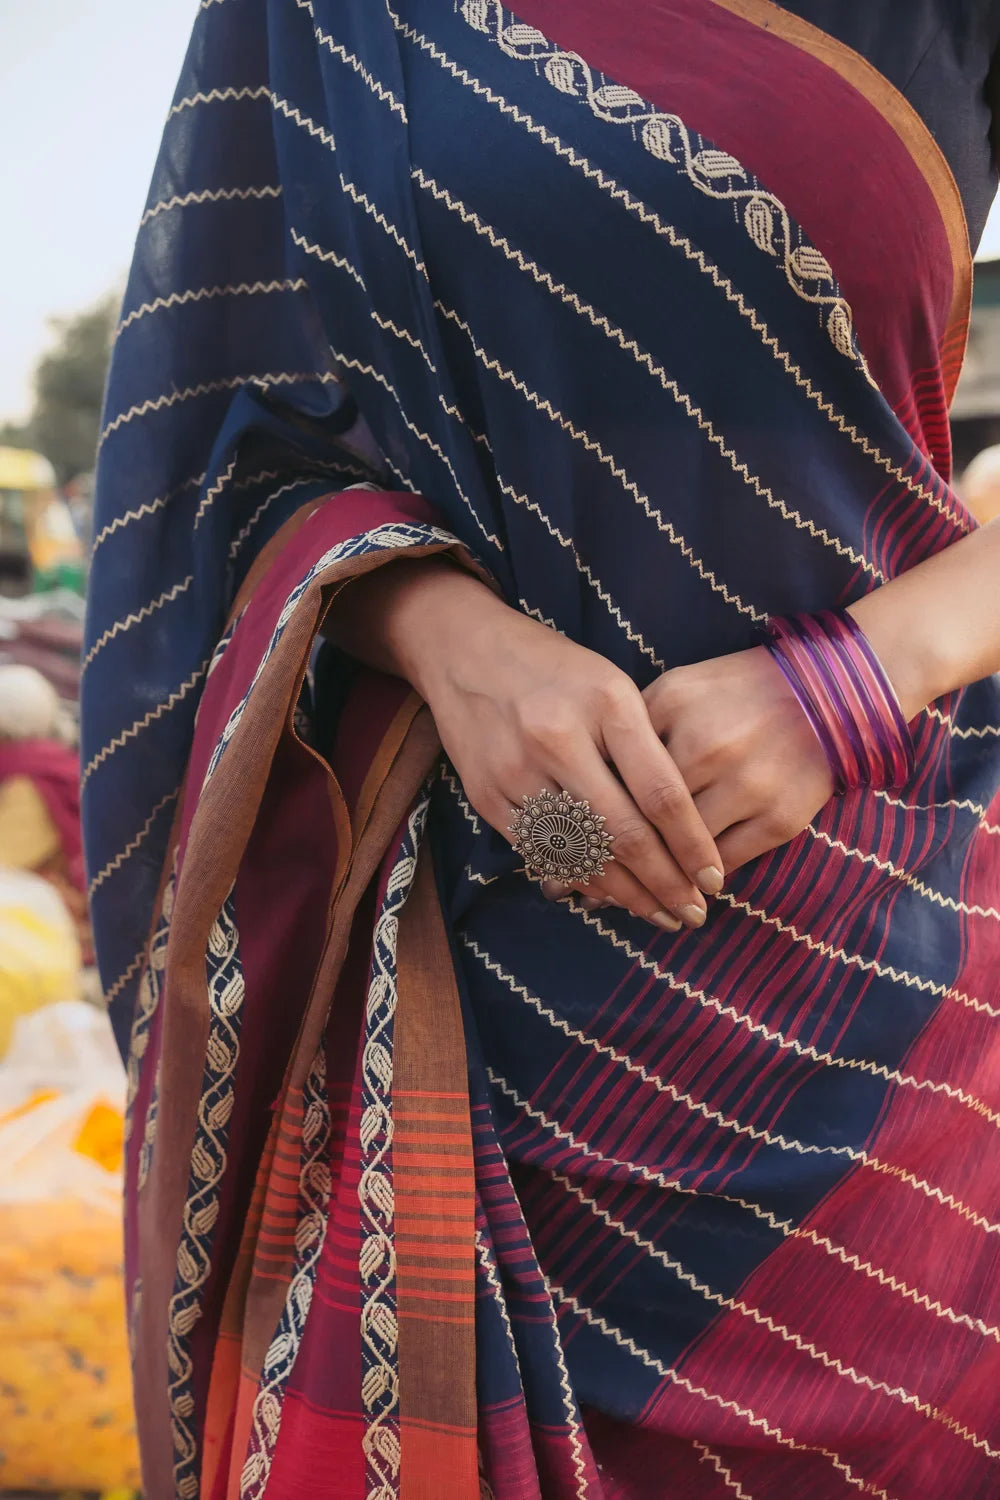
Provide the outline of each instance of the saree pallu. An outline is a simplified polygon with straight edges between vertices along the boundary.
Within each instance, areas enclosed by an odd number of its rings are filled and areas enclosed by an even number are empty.
[[[702,931],[666,936],[622,914],[544,903],[442,758],[428,714],[405,688],[315,645],[328,603],[359,574],[400,557],[445,552],[523,610],[607,656],[643,685],[665,668],[754,645],[767,614],[845,604],[957,539],[973,524],[949,486],[948,407],[964,348],[971,272],[960,200],[935,142],[899,95],[856,55],[764,0],[525,0],[514,14],[493,0],[204,0],[156,169],[116,344],[101,451],[84,694],[84,809],[101,974],[130,1069],[127,1265],[138,1408],[148,1500],[452,1500],[921,1497],[991,1500],[1000,1492],[1000,1040],[1000,693],[990,680],[934,705],[914,722],[918,771],[902,792],[838,798],[792,843],[732,876]]]

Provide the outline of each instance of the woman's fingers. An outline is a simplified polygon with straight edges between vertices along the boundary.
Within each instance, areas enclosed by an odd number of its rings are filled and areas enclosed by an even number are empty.
[[[673,914],[689,925],[698,926],[706,919],[705,898],[678,865],[657,830],[634,801],[627,788],[614,775],[591,741],[579,748],[570,763],[555,767],[559,782],[575,799],[585,798],[594,812],[605,817],[605,829],[614,839],[610,849],[614,859],[607,863],[599,885],[619,904],[667,927],[664,915]]]
[[[786,841],[791,835],[779,835],[772,821],[764,817],[755,817],[734,824],[721,834],[718,841],[727,872],[736,869],[752,860],[772,851]]]
[[[653,728],[641,694],[625,691],[601,725],[607,753],[626,785],[643,817],[652,825],[693,887],[709,895],[717,894],[723,885],[724,867],[717,848],[676,765]]]
[[[677,931],[683,923],[698,927],[705,919],[704,901],[672,860],[655,830],[642,819],[627,793],[589,742],[590,753],[583,768],[577,763],[568,774],[562,769],[554,773],[529,772],[525,782],[538,790],[568,790],[575,799],[586,799],[594,812],[606,816],[606,829],[616,837],[611,850],[614,857],[606,862],[603,873],[586,883],[549,881],[542,883],[546,894],[573,892],[626,909],[667,931]],[[492,795],[480,809],[489,822],[509,839],[513,810],[520,805],[525,792],[512,789],[505,795]],[[626,830],[626,853],[631,850],[626,861],[618,853],[619,828]]]
[[[717,781],[694,797],[694,802],[699,815],[716,842],[717,848],[722,852],[721,836],[729,828],[755,818],[759,810],[754,798],[742,794],[740,790],[725,781]]]

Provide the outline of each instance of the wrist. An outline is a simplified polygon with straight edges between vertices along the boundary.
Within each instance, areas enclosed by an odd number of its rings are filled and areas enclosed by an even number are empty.
[[[935,631],[927,615],[902,607],[903,600],[893,598],[890,586],[884,586],[851,605],[848,611],[866,636],[895,692],[907,723],[937,698],[952,690],[956,668],[949,660],[946,636]]]
[[[464,660],[476,657],[480,641],[487,642],[487,649],[492,650],[501,616],[512,614],[508,606],[480,579],[444,559],[436,558],[413,564],[395,580],[391,599],[387,600],[383,614],[384,644],[398,674],[404,678],[431,704],[453,672],[455,652]]]

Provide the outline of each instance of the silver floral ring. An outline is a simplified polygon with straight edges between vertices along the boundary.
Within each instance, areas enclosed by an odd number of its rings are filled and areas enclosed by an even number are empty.
[[[557,880],[587,885],[591,878],[603,875],[606,864],[615,859],[610,848],[614,836],[604,831],[605,817],[594,813],[586,800],[575,800],[565,792],[553,793],[544,788],[537,796],[524,796],[521,808],[511,808],[513,821],[509,828],[514,848],[524,859],[527,872],[536,878]]]

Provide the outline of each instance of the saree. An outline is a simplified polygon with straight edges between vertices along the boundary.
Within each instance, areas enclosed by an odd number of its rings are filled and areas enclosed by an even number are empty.
[[[940,700],[913,721],[917,771],[900,793],[858,791],[832,801],[794,841],[731,875],[701,931],[666,935],[623,913],[544,901],[502,838],[472,808],[416,695],[319,642],[330,602],[349,609],[351,580],[403,557],[450,556],[521,610],[603,654],[643,686],[667,668],[755,645],[768,615],[846,604],[967,534],[974,524],[949,484],[948,406],[964,352],[972,272],[960,199],[936,143],[902,97],[856,54],[765,0],[522,0],[515,13],[495,0],[203,0],[143,219],[115,349],[101,444],[83,704],[85,833],[101,976],[130,1075],[125,1256],[138,1416],[148,1500],[512,1500],[992,1498],[1000,1491],[1000,1040],[1000,691],[991,679]]]

